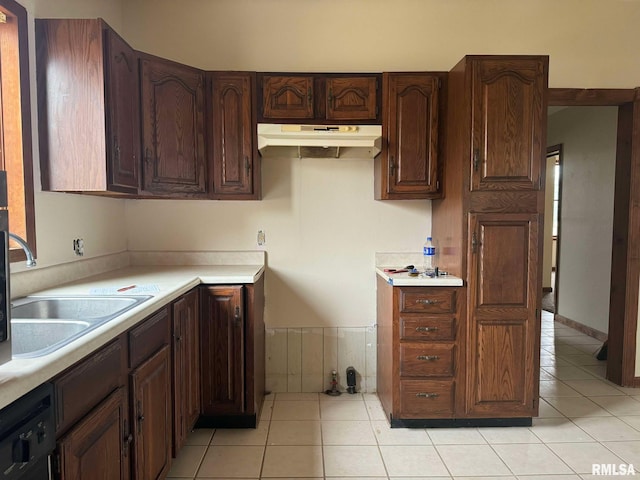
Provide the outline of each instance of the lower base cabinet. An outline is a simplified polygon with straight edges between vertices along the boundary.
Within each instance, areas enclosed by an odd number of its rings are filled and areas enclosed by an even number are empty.
[[[58,473],[62,479],[119,479],[126,480],[130,479],[129,470],[129,448],[132,438],[128,428],[128,402],[125,388],[118,388],[101,403],[58,442]]]

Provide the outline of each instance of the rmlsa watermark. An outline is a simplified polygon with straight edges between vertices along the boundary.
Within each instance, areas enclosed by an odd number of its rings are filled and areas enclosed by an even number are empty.
[[[619,475],[620,476],[634,476],[636,472],[633,464],[592,464],[592,475],[613,476]]]

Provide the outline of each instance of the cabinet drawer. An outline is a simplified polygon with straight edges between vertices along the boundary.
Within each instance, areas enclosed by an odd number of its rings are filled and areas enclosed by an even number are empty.
[[[402,380],[400,383],[400,411],[399,418],[409,419],[410,418],[426,418],[449,417],[453,416],[455,395],[455,385],[453,381],[433,381],[411,380]]]
[[[119,338],[88,357],[54,380],[56,400],[56,408],[57,434],[64,431],[96,406],[112,392],[124,384],[123,367],[125,359],[124,336]]]
[[[400,339],[403,340],[409,339],[414,340],[455,340],[455,317],[414,317],[400,316]]]
[[[413,376],[452,376],[454,372],[454,344],[445,345],[417,344],[400,344],[400,374],[402,377]]]
[[[400,312],[431,313],[435,314],[446,313],[452,313],[455,311],[456,299],[456,292],[452,290],[433,288],[428,288],[413,287],[409,288],[400,288]]]
[[[129,368],[134,368],[149,357],[163,346],[169,344],[170,329],[168,305],[144,321],[138,326],[129,331],[128,337],[129,347]]]

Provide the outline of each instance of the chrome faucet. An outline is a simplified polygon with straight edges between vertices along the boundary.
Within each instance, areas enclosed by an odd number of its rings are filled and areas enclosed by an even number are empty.
[[[13,233],[9,232],[8,234],[10,238],[20,245],[20,247],[24,250],[26,257],[26,267],[32,267],[36,266],[36,262],[33,254],[30,248],[25,240],[19,236]]]

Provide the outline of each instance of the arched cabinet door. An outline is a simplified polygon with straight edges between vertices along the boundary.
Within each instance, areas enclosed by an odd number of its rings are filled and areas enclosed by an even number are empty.
[[[260,193],[259,161],[254,142],[255,126],[253,111],[253,99],[255,95],[255,74],[248,72],[214,73],[211,80],[212,116],[212,166],[213,186],[212,190],[214,198],[259,199]]]
[[[191,197],[204,197],[206,193],[205,123],[204,116],[205,94],[205,75],[203,71],[163,59],[145,55],[141,62],[141,102],[143,150],[142,154],[143,168],[143,193],[162,196]]]
[[[529,58],[497,59],[485,58],[471,60],[472,80],[472,106],[471,191],[520,190],[542,190],[541,163],[546,151],[546,103],[548,59],[539,57]]]

